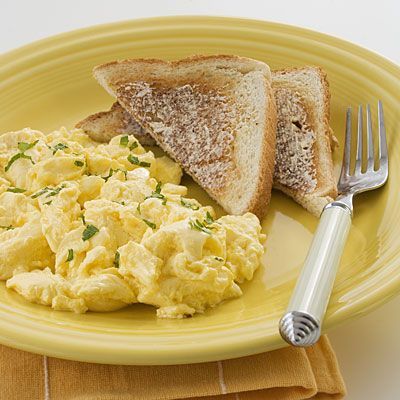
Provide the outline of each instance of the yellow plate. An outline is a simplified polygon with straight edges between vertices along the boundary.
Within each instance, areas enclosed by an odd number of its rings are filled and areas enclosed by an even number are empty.
[[[382,189],[362,195],[356,202],[354,219],[349,241],[344,254],[325,322],[326,329],[367,312],[396,294],[400,288],[400,208],[399,204],[400,170],[399,150],[400,128],[400,68],[377,55],[347,42],[315,32],[286,25],[250,20],[208,17],[171,17],[122,22],[75,31],[37,42],[0,56],[0,131],[16,130],[26,126],[47,131],[63,125],[70,127],[77,121],[90,113],[105,109],[114,101],[91,77],[92,66],[115,59],[141,57],[176,59],[196,53],[222,53],[242,55],[265,61],[273,68],[311,64],[320,65],[327,71],[332,93],[332,125],[339,140],[343,144],[344,115],[346,106],[369,102],[375,106],[377,98],[384,102],[390,153],[391,169],[389,183]],[[285,346],[278,334],[278,321],[285,308],[318,221],[293,202],[279,193],[274,193],[268,217],[263,222],[264,230],[268,233],[267,250],[264,263],[252,282],[243,285],[244,296],[187,320],[157,320],[153,307],[135,305],[117,312],[77,315],[27,303],[16,294],[6,291],[4,284],[0,284],[0,342],[13,347],[58,357],[86,361],[121,364],[168,364],[198,362],[237,357],[270,350]],[[192,183],[191,190],[205,203],[213,203]],[[337,169],[341,156],[341,148],[335,155]]]

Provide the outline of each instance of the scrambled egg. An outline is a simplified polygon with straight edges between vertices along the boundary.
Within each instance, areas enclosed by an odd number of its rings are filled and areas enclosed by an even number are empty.
[[[214,306],[226,299],[237,297],[243,293],[237,283],[252,279],[263,252],[261,228],[257,217],[249,213],[242,216],[226,216],[216,219],[212,207],[203,207],[196,200],[186,198],[187,188],[179,185],[182,174],[180,167],[167,157],[156,158],[151,151],[146,151],[133,136],[116,136],[107,145],[93,142],[83,131],[63,129],[47,134],[28,129],[0,135],[0,279],[5,280],[7,288],[16,291],[28,301],[52,307],[56,310],[68,310],[83,314],[87,310],[100,312],[116,310],[136,302],[149,304],[157,307],[157,316],[164,318],[181,318]]]

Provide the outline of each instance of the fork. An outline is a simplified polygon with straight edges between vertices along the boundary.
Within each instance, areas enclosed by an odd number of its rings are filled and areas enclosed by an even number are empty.
[[[379,128],[378,143],[378,165],[375,169],[374,144],[370,105],[366,107],[366,150],[367,156],[366,161],[363,152],[363,107],[359,105],[358,112],[357,145],[354,168],[351,168],[351,144],[352,140],[351,117],[351,108],[347,108],[346,121],[346,134],[343,161],[338,186],[339,195],[337,199],[325,206],[317,229],[300,275],[286,311],[279,323],[279,328],[282,338],[291,345],[304,347],[315,344],[320,337],[323,318],[325,314],[340,260],[350,228],[353,211],[353,196],[366,191],[375,189],[385,184],[389,173],[387,144],[382,102],[378,100],[378,124]]]

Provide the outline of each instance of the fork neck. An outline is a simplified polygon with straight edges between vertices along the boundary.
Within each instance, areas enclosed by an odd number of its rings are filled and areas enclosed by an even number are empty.
[[[353,213],[353,193],[346,193],[348,194],[339,195],[336,200],[332,202],[325,206],[324,210],[333,207],[340,207],[345,209],[349,212],[352,217]]]

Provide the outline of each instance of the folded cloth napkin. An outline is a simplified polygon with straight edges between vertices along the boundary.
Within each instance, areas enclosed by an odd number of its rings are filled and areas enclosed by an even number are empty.
[[[124,366],[95,364],[64,360],[32,354],[0,345],[0,398],[10,400],[40,399],[47,400],[144,400],[163,399],[244,400],[249,399],[253,400],[342,399],[345,393],[345,388],[334,353],[325,335],[315,346],[305,349],[289,347],[257,355],[223,361],[186,365],[160,366]]]

